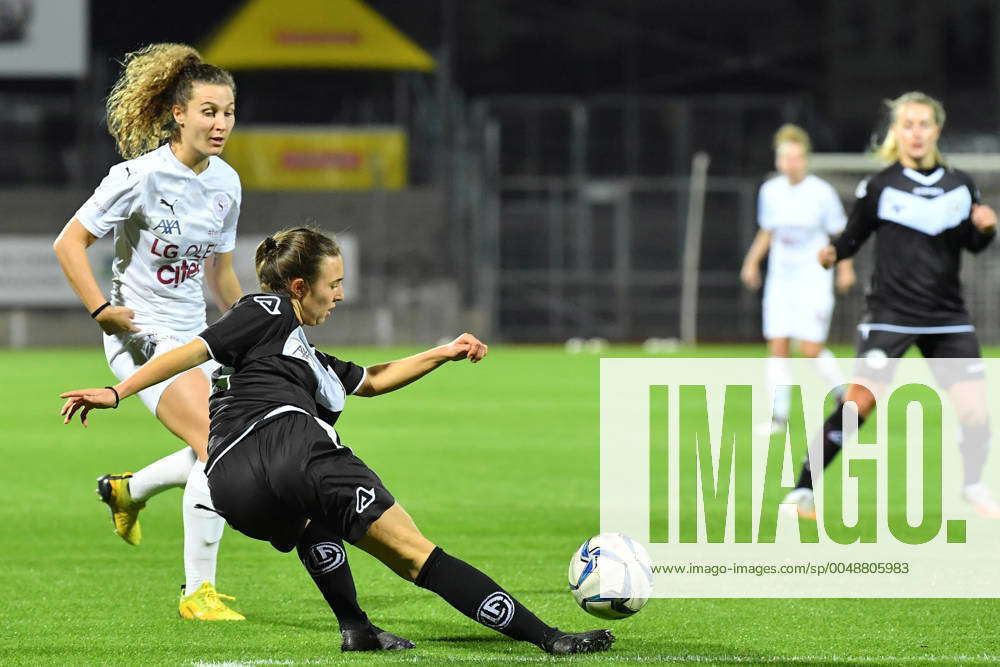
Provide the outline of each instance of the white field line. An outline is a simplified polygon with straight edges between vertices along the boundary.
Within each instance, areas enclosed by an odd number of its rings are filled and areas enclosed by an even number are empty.
[[[578,656],[585,660],[589,658],[601,663],[678,663],[701,664],[806,664],[825,663],[852,664],[862,665],[891,663],[898,664],[969,664],[1000,663],[1000,655],[910,656],[852,656],[830,655],[776,656],[708,655],[676,655],[620,656],[610,653]],[[466,657],[421,656],[412,654],[403,655],[396,653],[377,655],[389,662],[417,663],[421,662],[440,663],[536,663],[559,662],[564,658],[543,655],[535,656],[518,656],[506,655]],[[192,663],[193,667],[253,667],[259,665],[286,665],[331,664],[341,662],[332,656],[330,660],[291,660],[257,659],[216,662],[201,661]]]

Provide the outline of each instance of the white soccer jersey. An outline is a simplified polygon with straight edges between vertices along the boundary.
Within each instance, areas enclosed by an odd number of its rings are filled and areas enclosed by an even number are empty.
[[[828,282],[832,280],[830,271],[824,270],[818,261],[818,252],[830,242],[830,235],[841,234],[846,224],[846,215],[840,199],[830,184],[814,175],[809,175],[795,186],[784,176],[775,177],[764,183],[760,189],[758,203],[758,221],[761,228],[772,233],[768,262],[769,280],[790,277]]]
[[[235,247],[236,230],[241,201],[241,188],[238,174],[218,156],[211,157],[207,168],[198,175],[178,160],[167,144],[137,158],[115,165],[75,216],[95,237],[102,237],[114,229],[115,255],[110,302],[116,306],[126,306],[134,310],[136,326],[155,325],[179,331],[197,330],[205,326],[205,300],[203,292],[204,261],[213,254],[231,252]]]

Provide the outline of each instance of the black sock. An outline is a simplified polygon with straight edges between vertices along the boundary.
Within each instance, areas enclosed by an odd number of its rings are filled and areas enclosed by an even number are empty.
[[[367,628],[370,623],[365,613],[358,604],[356,589],[342,540],[331,532],[312,520],[298,541],[297,550],[299,557],[336,616],[342,630]]]
[[[823,468],[827,467],[841,450],[844,438],[843,427],[843,421],[844,403],[839,403],[837,407],[825,421],[823,427],[822,443],[823,449]],[[813,480],[810,462],[808,456],[805,461],[796,486],[813,489]],[[864,423],[865,417],[858,414],[858,429]]]
[[[964,481],[965,486],[977,483],[981,480],[983,468],[988,454],[991,433],[988,421],[977,425],[961,425],[962,435],[962,440],[959,446],[963,459]]]
[[[452,557],[436,546],[413,583],[437,594],[462,613],[485,626],[498,631],[516,640],[527,641],[542,647],[547,637],[558,630],[545,624],[485,574],[465,562]]]

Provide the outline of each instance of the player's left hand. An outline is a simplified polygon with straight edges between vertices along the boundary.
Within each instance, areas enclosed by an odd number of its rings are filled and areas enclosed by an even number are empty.
[[[473,363],[480,361],[485,357],[488,351],[488,346],[473,335],[469,333],[463,333],[453,341],[445,346],[444,353],[447,358],[452,361],[456,361],[467,358]]]
[[[971,220],[977,229],[981,232],[989,232],[995,230],[997,226],[998,220],[997,214],[990,206],[981,204],[973,204],[971,212]]]
[[[88,426],[87,416],[90,410],[113,408],[119,403],[115,392],[106,388],[89,388],[91,389],[75,390],[60,394],[60,398],[68,399],[59,413],[64,417],[64,424],[68,424],[76,412],[80,410],[80,419],[83,426]]]

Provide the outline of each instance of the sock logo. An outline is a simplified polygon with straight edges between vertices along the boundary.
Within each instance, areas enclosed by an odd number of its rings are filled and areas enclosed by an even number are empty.
[[[303,563],[312,576],[316,576],[328,573],[336,569],[345,562],[346,558],[343,548],[338,544],[331,542],[321,542],[311,546],[303,559]]]
[[[487,596],[479,606],[476,616],[477,621],[486,626],[499,630],[505,628],[513,618],[515,609],[513,600],[506,592],[498,591]]]
[[[375,498],[375,491],[373,486],[371,489],[365,489],[359,486],[356,490],[356,512],[360,514],[374,502]]]

